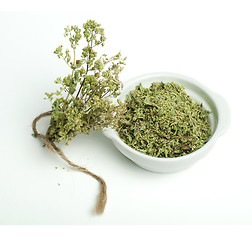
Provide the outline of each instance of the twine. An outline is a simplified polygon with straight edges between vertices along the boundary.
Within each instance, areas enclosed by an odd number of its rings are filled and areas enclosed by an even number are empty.
[[[102,214],[104,211],[106,205],[107,199],[107,195],[106,190],[107,192],[107,187],[105,182],[102,178],[91,172],[85,168],[75,164],[68,159],[60,148],[56,146],[54,142],[50,140],[50,136],[49,133],[50,125],[47,130],[46,135],[44,135],[40,133],[38,133],[37,128],[37,123],[41,118],[52,115],[53,111],[50,111],[42,113],[33,120],[32,126],[35,136],[41,138],[45,144],[42,146],[46,147],[53,152],[57,152],[60,157],[64,160],[71,166],[76,169],[81,171],[91,176],[97,180],[100,184],[101,188],[100,187],[100,192],[98,196],[98,200],[95,209],[96,214]]]

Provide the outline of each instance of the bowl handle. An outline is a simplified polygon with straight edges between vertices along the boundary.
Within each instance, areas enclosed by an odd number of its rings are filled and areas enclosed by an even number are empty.
[[[220,95],[216,93],[214,93],[214,96],[216,100],[218,109],[217,108],[218,114],[218,127],[217,131],[218,135],[219,136],[223,135],[228,129],[230,126],[231,118],[231,114],[229,105],[225,99]]]
[[[114,139],[114,134],[115,136],[114,132],[115,131],[110,128],[105,128],[103,131],[103,133],[104,135],[112,140]]]

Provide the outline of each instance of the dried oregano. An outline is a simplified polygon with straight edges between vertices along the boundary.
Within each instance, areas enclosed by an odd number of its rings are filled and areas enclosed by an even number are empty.
[[[125,100],[126,111],[119,121],[117,130],[121,139],[128,145],[137,150],[150,156],[170,158],[186,155],[202,147],[208,140],[211,134],[211,128],[208,119],[209,111],[205,110],[202,105],[197,103],[187,94],[182,86],[172,83],[153,82],[150,88],[144,88],[141,84],[137,86],[135,90],[131,91]]]
[[[54,51],[58,58],[63,59],[71,71],[67,76],[56,78],[55,83],[60,85],[60,89],[53,93],[46,93],[46,95],[51,102],[53,111],[50,124],[49,134],[51,141],[59,142],[63,140],[67,143],[79,133],[89,134],[91,130],[101,130],[105,127],[112,126],[116,123],[115,113],[120,110],[120,105],[114,105],[109,97],[117,97],[120,93],[123,84],[119,80],[119,74],[123,69],[126,58],[122,58],[120,52],[114,56],[109,57],[105,54],[98,56],[96,51],[96,47],[103,46],[106,39],[104,35],[104,30],[96,21],[89,20],[84,24],[82,29],[77,26],[73,26],[65,28],[65,37],[69,39],[73,54],[73,56],[70,55],[70,50],[67,48],[63,50],[62,44]],[[82,38],[86,41],[86,45],[82,47],[77,59],[77,48],[81,42]]]
[[[55,143],[63,141],[67,144],[74,137],[79,133],[89,134],[91,130],[101,130],[106,127],[115,127],[122,108],[119,100],[117,105],[113,104],[111,98],[119,96],[122,85],[119,79],[119,75],[123,68],[126,58],[122,58],[120,52],[114,56],[109,57],[105,54],[98,56],[96,49],[103,46],[106,39],[104,35],[104,30],[99,24],[92,20],[88,20],[80,29],[78,26],[66,26],[64,35],[70,42],[70,50],[60,45],[54,52],[57,56],[65,62],[71,72],[66,76],[57,78],[54,82],[60,86],[58,91],[51,93],[46,93],[47,98],[52,102],[52,110],[41,114],[34,119],[32,127],[34,132],[33,136],[41,138],[44,142],[44,146],[57,153],[71,166],[81,171],[90,175],[100,182],[101,189],[96,207],[96,212],[100,214],[104,211],[107,197],[106,192],[106,183],[102,178],[96,175],[85,168],[77,165],[69,160]],[[50,125],[46,134],[40,134],[37,130],[37,121],[46,116],[51,116]]]

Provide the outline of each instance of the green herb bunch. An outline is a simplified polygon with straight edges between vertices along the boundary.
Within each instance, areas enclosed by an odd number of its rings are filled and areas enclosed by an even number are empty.
[[[183,87],[174,83],[164,83],[152,83],[151,88],[144,88],[140,83],[126,98],[125,103],[127,111],[122,116],[119,121],[117,129],[120,137],[126,144],[139,151],[148,155],[158,157],[179,157],[190,153],[202,147],[208,140],[211,134],[211,128],[208,119],[209,112],[203,108],[202,104],[195,103],[185,91]]]
[[[117,117],[120,111],[120,101],[118,105],[112,104],[111,98],[119,96],[122,85],[119,79],[119,74],[123,69],[126,58],[122,58],[120,51],[116,56],[109,57],[105,54],[98,56],[96,49],[103,46],[106,39],[104,35],[104,30],[99,24],[92,20],[88,20],[80,29],[78,26],[66,26],[64,35],[70,42],[71,51],[67,48],[63,49],[61,44],[54,52],[58,57],[64,61],[71,71],[67,76],[56,78],[55,83],[61,85],[58,91],[51,93],[46,93],[47,98],[52,102],[52,113],[49,131],[50,141],[59,142],[63,140],[67,143],[79,133],[89,134],[91,130],[101,130],[105,127],[112,126],[116,126],[117,121]]]

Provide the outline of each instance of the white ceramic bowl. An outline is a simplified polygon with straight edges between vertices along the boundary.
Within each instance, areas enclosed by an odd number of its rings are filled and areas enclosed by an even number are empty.
[[[135,150],[123,142],[116,131],[112,129],[108,129],[104,130],[104,135],[111,139],[118,150],[142,168],[152,171],[162,173],[166,173],[179,171],[189,167],[206,155],[216,142],[217,138],[226,132],[230,124],[230,112],[228,104],[223,97],[207,88],[197,81],[191,78],[182,75],[171,73],[162,72],[160,73],[152,73],[136,77],[125,82],[123,90],[119,98],[124,101],[126,95],[132,90],[134,90],[137,85],[141,83],[145,87],[150,87],[152,82],[173,82],[182,85],[187,93],[198,103],[203,103],[203,107],[211,112],[209,115],[209,120],[212,130],[212,134],[208,142],[202,147],[194,152],[184,156],[173,158],[161,158],[149,156]]]

